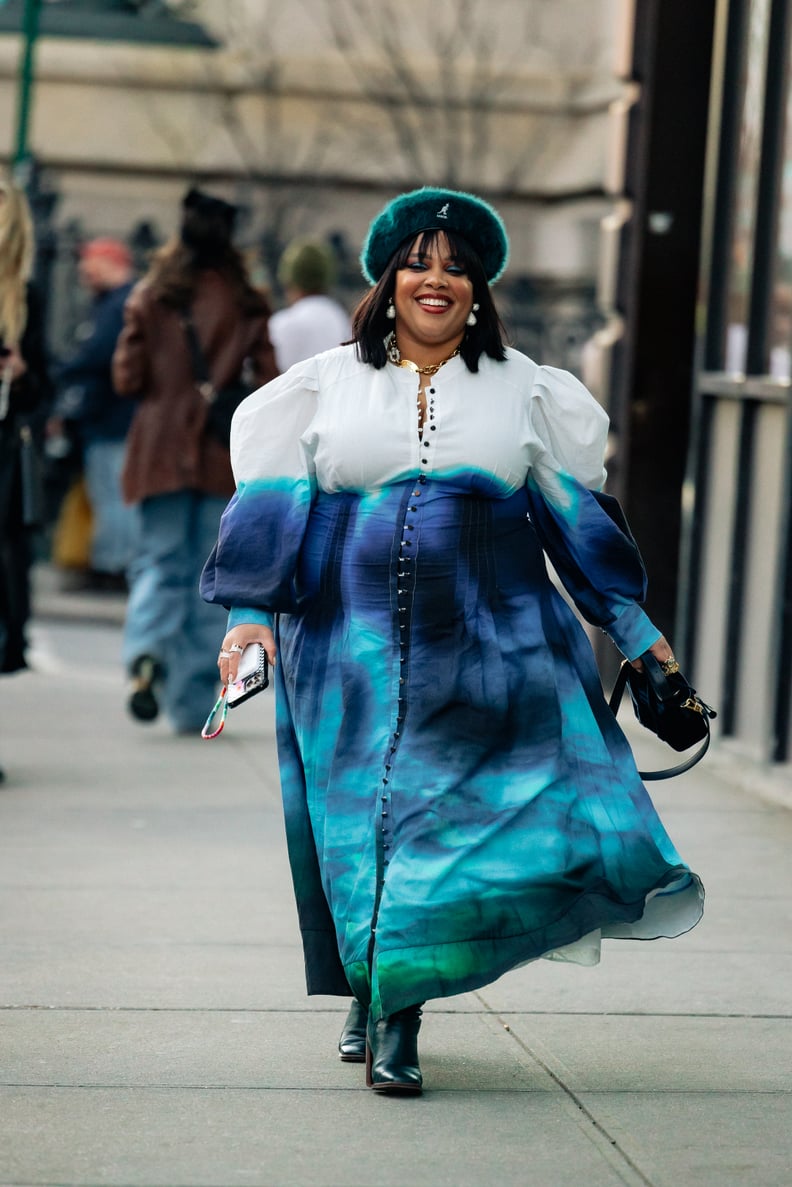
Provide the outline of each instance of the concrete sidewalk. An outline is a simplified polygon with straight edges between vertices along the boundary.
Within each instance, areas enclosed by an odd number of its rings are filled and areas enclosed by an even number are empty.
[[[477,993],[433,1003],[427,1010],[420,1044],[427,1092],[419,1099],[380,1099],[364,1087],[362,1067],[338,1062],[335,1046],[346,1003],[305,997],[299,943],[282,828],[269,693],[234,712],[224,735],[213,743],[169,735],[165,726],[140,727],[125,717],[117,623],[56,620],[40,611],[34,635],[38,670],[5,680],[0,758],[9,778],[0,791],[0,1019],[0,1185],[103,1187],[491,1187],[788,1187],[792,1180],[790,985],[792,978],[792,813],[731,788],[706,767],[652,791],[673,839],[708,886],[706,919],[689,937],[647,944],[609,943],[596,970],[539,962]],[[664,758],[649,738],[640,736],[640,759]]]
[[[126,594],[85,590],[65,592],[64,588],[76,574],[48,563],[40,562],[33,566],[31,583],[34,611],[37,619],[46,622],[81,622],[123,627],[126,604]]]

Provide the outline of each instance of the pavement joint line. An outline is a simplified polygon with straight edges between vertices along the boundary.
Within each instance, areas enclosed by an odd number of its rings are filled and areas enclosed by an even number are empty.
[[[566,1096],[576,1110],[588,1120],[599,1137],[607,1143],[607,1147],[612,1153],[616,1154],[645,1187],[656,1187],[655,1183],[647,1176],[602,1123],[583,1102],[577,1094],[549,1065],[546,1061],[512,1030],[499,1014],[494,1014],[496,1018],[517,1045],[535,1062]],[[602,1095],[610,1095],[604,1090]]]
[[[506,1017],[611,1018],[617,1019],[626,1018],[651,1019],[657,1018],[713,1020],[751,1020],[790,1021],[792,1015],[772,1013],[714,1012],[616,1011],[518,1010],[499,1010],[486,1006],[481,1009],[442,1010],[434,1008],[428,1013],[447,1017],[488,1015],[498,1019]],[[94,1006],[88,1005],[24,1003],[0,1004],[0,1012],[71,1012],[102,1013],[225,1014],[334,1015],[345,1012],[349,1007],[330,1008],[257,1007],[151,1006]]]
[[[9,1082],[0,1084],[0,1091],[5,1089],[24,1090],[71,1091],[81,1092],[85,1090],[102,1091],[137,1092],[143,1091],[158,1092],[191,1092],[276,1093],[291,1094],[338,1092],[342,1093],[357,1092],[366,1087],[363,1082],[348,1086],[310,1086],[298,1087],[263,1085],[157,1083],[71,1082]],[[436,1089],[431,1091],[435,1095],[467,1091],[473,1094],[471,1090]],[[515,1095],[511,1090],[491,1090],[503,1095]],[[423,1094],[428,1095],[429,1089]]]
[[[248,1093],[275,1093],[283,1095],[325,1095],[329,1092],[346,1094],[351,1092],[370,1091],[362,1080],[351,1086],[307,1085],[303,1086],[263,1085],[156,1083],[131,1083],[98,1082],[94,1083],[76,1082],[18,1082],[0,1083],[0,1093],[7,1090],[25,1090],[71,1092],[95,1091],[171,1093],[175,1092]],[[468,1096],[475,1099],[482,1096],[515,1097],[529,1095],[548,1095],[550,1089],[522,1088],[509,1089],[501,1088],[431,1088],[425,1086],[422,1094],[423,1098],[453,1097]],[[585,1106],[578,1106],[588,1116]],[[601,1129],[595,1119],[589,1118]],[[609,1145],[617,1145],[609,1139]]]
[[[315,1084],[300,1086],[248,1084],[206,1084],[145,1082],[137,1083],[96,1082],[0,1081],[0,1093],[7,1090],[81,1091],[92,1090],[131,1092],[147,1091],[156,1092],[212,1092],[304,1094],[315,1094],[357,1092],[366,1085],[359,1083],[349,1086]],[[615,1097],[676,1098],[713,1096],[711,1088],[585,1088],[586,1097]],[[424,1086],[423,1096],[501,1096],[548,1095],[552,1090],[533,1087],[517,1088],[436,1088]],[[576,1109],[584,1113],[607,1141],[608,1145],[629,1162],[629,1158],[585,1106],[542,1061],[531,1049],[520,1043],[528,1055],[546,1071],[563,1094],[570,1098]],[[786,1098],[792,1095],[792,1089],[717,1088],[718,1097],[771,1097]],[[655,1186],[648,1181],[648,1187]]]
[[[45,1181],[38,1179],[34,1181],[28,1180],[14,1179],[0,1182],[0,1187],[108,1187],[107,1180],[89,1182],[83,1179],[66,1181]],[[255,1183],[251,1182],[249,1187],[281,1187],[270,1180],[266,1182],[260,1181]],[[355,1183],[351,1185],[348,1179],[343,1182],[323,1184],[323,1187],[356,1187]],[[114,1182],[111,1187],[141,1187],[140,1183],[124,1183]],[[212,1184],[202,1183],[200,1187],[228,1187],[227,1182]],[[193,1187],[193,1182],[178,1183],[177,1187]],[[152,1187],[161,1187],[158,1183]]]

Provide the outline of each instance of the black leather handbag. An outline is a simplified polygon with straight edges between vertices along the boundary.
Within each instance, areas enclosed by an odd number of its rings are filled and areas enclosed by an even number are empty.
[[[710,744],[710,719],[716,717],[715,711],[702,700],[678,668],[662,665],[650,651],[641,656],[643,670],[639,671],[626,659],[622,664],[609,701],[609,706],[616,715],[626,687],[629,691],[636,717],[640,723],[677,751],[685,751],[697,743],[701,743],[697,751],[689,758],[676,766],[653,772],[638,772],[643,780],[657,780],[672,777],[690,769],[703,758]]]

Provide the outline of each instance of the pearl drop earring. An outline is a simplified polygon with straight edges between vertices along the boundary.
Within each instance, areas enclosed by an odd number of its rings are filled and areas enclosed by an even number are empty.
[[[391,320],[394,320],[396,317],[396,312],[392,297],[390,299],[386,311],[386,317]]]
[[[475,314],[479,309],[480,307],[479,303],[474,303],[466,321],[467,326],[472,327],[478,323]]]

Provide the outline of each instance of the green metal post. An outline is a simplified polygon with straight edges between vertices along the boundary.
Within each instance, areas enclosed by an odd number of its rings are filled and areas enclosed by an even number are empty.
[[[34,76],[34,52],[38,35],[40,11],[42,0],[25,0],[22,26],[23,44],[18,74],[16,143],[14,155],[14,172],[24,172],[29,157],[28,144],[28,133]]]

